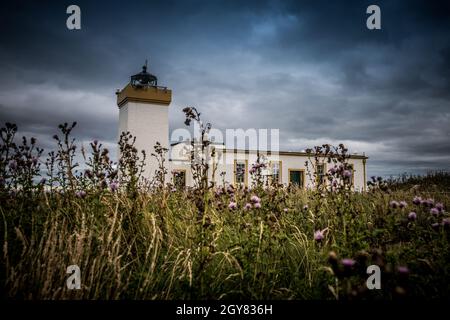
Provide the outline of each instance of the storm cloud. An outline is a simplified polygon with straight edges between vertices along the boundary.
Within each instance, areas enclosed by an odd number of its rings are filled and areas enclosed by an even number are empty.
[[[78,121],[77,136],[83,143],[97,138],[112,146],[117,138],[118,112],[115,100],[115,90],[124,86],[132,74],[139,72],[145,59],[149,59],[150,72],[158,76],[158,83],[173,89],[173,101],[170,107],[170,130],[184,127],[182,108],[195,105],[215,128],[280,128],[281,150],[300,150],[322,143],[346,143],[352,152],[364,153],[369,156],[368,175],[386,175],[450,169],[450,4],[443,1],[335,1],[143,1],[139,2],[45,1],[34,2],[18,1],[0,5],[0,120],[18,123],[21,134],[34,135],[46,149],[52,146],[52,137],[59,123]],[[66,28],[66,8],[71,4],[79,4],[82,14],[81,30],[71,31]],[[366,7],[375,3],[381,7],[382,30],[366,29]]]

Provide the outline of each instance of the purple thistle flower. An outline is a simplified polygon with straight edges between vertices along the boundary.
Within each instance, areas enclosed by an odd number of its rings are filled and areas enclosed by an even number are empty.
[[[390,207],[395,209],[395,208],[399,207],[400,204],[396,201],[394,200],[392,201],[390,201],[389,205]]]
[[[407,206],[407,202],[405,201],[400,201],[399,206],[401,208],[406,208]]]
[[[415,196],[412,202],[414,203],[412,204],[419,205],[420,205],[422,200],[421,197],[416,196],[416,198]]]
[[[249,203],[246,203],[244,207],[244,210],[250,210],[252,207],[253,206]]]
[[[314,240],[318,242],[322,241],[324,238],[324,232],[320,230],[318,230],[314,232]]]
[[[438,216],[440,211],[436,208],[434,207],[430,209],[430,213],[436,216]]]
[[[450,226],[450,218],[444,218],[442,221],[442,225],[446,227]]]
[[[253,206],[255,206],[253,207],[257,209],[261,208],[261,206],[260,202],[256,202],[256,204],[255,202]]]
[[[304,211],[308,210],[308,205],[304,205],[303,208],[303,210],[306,210]]]
[[[12,160],[9,164],[10,169],[12,170],[16,170],[17,168],[17,162],[14,160]]]
[[[75,193],[76,197],[80,198],[84,198],[86,196],[86,192],[83,190],[79,191],[78,191]]]
[[[111,191],[114,192],[118,190],[119,186],[118,182],[114,181],[112,182],[111,182],[109,186]]]
[[[236,202],[230,202],[228,206],[229,209],[232,210],[236,209],[237,207],[237,206]]]
[[[444,207],[442,203],[436,203],[435,206],[435,208],[439,210],[439,212],[443,212],[444,211]]]
[[[411,220],[416,220],[417,218],[417,214],[414,212],[410,212],[408,215],[408,219]]]
[[[408,267],[404,266],[398,266],[397,269],[397,271],[401,274],[405,275],[409,273],[409,271]]]
[[[431,227],[435,230],[438,230],[439,228],[439,223],[434,223],[432,225],[431,223]]]
[[[349,170],[344,170],[343,175],[345,178],[350,178],[352,176],[352,172]]]
[[[259,203],[261,200],[258,196],[254,195],[253,195],[250,200],[251,200],[251,202],[255,203]]]
[[[426,206],[432,207],[434,204],[434,199],[429,198],[429,199],[422,201],[422,204]]]
[[[342,265],[344,265],[346,267],[350,268],[354,266],[355,262],[355,260],[349,258],[345,258],[341,260]]]
[[[333,167],[329,169],[330,174],[334,175],[336,173],[336,169],[338,168],[335,167]]]

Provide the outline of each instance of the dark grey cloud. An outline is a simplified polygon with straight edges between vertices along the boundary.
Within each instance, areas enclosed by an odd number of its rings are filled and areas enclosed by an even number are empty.
[[[131,74],[138,72],[144,60],[149,57],[151,72],[157,75],[160,83],[173,89],[173,102],[170,108],[170,125],[172,130],[183,126],[182,108],[187,105],[196,106],[216,128],[279,128],[282,149],[301,150],[314,144],[327,142],[348,144],[352,150],[369,154],[369,174],[389,175],[405,172],[420,173],[434,169],[450,169],[450,4],[445,1],[332,1],[153,1],[105,2],[81,1],[40,2],[17,1],[0,5],[0,28],[2,32],[0,51],[0,120],[17,122],[23,133],[36,135],[45,147],[52,146],[51,138],[59,122],[78,121],[77,136],[83,142],[98,138],[112,146],[117,137],[118,110],[115,104],[115,89],[123,87]],[[66,7],[75,2],[82,9],[82,30],[74,32],[66,29]],[[382,30],[370,31],[365,27],[367,5],[379,4],[382,11]]]

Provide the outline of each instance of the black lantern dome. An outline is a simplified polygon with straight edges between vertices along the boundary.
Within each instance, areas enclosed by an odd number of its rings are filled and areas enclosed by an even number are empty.
[[[131,80],[130,82],[133,87],[147,87],[151,86],[156,87],[157,85],[157,77],[147,72],[147,60],[144,66],[143,67],[143,71],[139,73],[131,76]]]

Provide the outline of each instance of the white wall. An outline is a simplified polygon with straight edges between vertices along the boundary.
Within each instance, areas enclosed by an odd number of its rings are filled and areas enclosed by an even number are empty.
[[[252,183],[251,176],[248,171],[257,160],[257,154],[253,152],[249,153],[241,152],[235,153],[223,153],[221,159],[216,161],[219,163],[215,178],[216,183],[221,184],[223,179],[219,175],[222,171],[226,171],[225,182],[232,184],[234,183],[234,160],[243,161],[247,160],[248,168],[247,166],[247,183],[250,187]],[[289,169],[297,169],[304,170],[305,186],[313,188],[314,184],[311,178],[314,178],[313,172],[311,172],[312,177],[308,177],[308,171],[305,163],[308,159],[307,156],[291,155],[280,155],[276,156],[267,156],[267,161],[282,161],[281,175],[283,184],[289,184]],[[362,159],[349,159],[348,163],[353,164],[354,168],[354,188],[359,191],[363,190],[365,182],[364,179],[364,167]],[[193,185],[192,175],[188,161],[188,156],[184,157],[185,163],[174,161],[171,165],[171,169],[186,169],[186,181],[187,185]],[[185,153],[180,152],[181,149],[185,148],[185,144],[179,144],[174,147],[175,152],[172,153],[177,156],[177,160],[182,160]],[[333,164],[326,164],[326,170],[330,169]],[[221,155],[222,151],[216,149],[218,155]],[[212,173],[210,171],[210,179]]]
[[[122,132],[128,131],[137,138],[135,145],[138,150],[145,150],[146,154],[146,161],[145,178],[152,178],[154,173],[157,168],[157,163],[151,155],[154,151],[154,145],[159,141],[163,147],[168,148],[169,144],[168,139],[169,126],[168,113],[168,106],[155,104],[134,102],[127,102],[122,106],[120,107],[119,116],[119,137]]]

